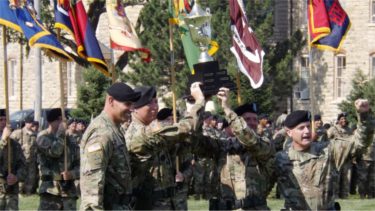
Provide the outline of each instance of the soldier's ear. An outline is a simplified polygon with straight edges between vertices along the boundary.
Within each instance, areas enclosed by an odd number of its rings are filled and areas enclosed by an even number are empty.
[[[108,95],[107,97],[107,101],[109,104],[109,105],[113,106],[114,98],[112,96]]]
[[[289,137],[292,137],[292,130],[286,127],[285,128],[286,132]]]

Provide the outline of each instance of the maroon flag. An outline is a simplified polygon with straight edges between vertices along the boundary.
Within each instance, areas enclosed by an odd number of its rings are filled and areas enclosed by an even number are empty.
[[[253,88],[258,88],[262,85],[263,81],[263,71],[262,69],[263,57],[265,54],[258,42],[253,31],[249,25],[246,14],[244,9],[244,5],[242,0],[230,0],[230,9],[231,27],[233,34],[232,41],[233,45],[231,48],[232,53],[235,55],[240,71],[248,77]]]

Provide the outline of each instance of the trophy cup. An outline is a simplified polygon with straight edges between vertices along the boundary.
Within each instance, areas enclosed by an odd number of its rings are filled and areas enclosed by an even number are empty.
[[[194,5],[191,11],[184,20],[189,30],[191,37],[192,41],[198,46],[201,52],[199,56],[198,63],[193,65],[195,74],[190,76],[189,81],[189,85],[196,81],[201,81],[203,84],[202,91],[206,96],[213,95],[217,93],[220,87],[226,87],[232,90],[236,88],[235,84],[232,82],[225,69],[220,70],[218,62],[213,59],[208,53],[208,47],[211,41],[211,15],[208,7],[205,12],[200,6],[198,0],[194,0]]]
[[[209,55],[207,51],[208,49],[208,45],[210,44],[211,40],[211,25],[210,23],[211,19],[211,15],[208,8],[204,12],[198,4],[198,1],[196,0],[193,7],[191,11],[184,20],[188,27],[192,40],[199,48],[201,52],[198,61],[202,63],[204,62],[213,61],[213,58]]]

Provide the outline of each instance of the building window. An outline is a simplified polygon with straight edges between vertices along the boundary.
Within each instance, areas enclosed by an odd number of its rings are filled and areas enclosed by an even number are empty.
[[[375,23],[375,0],[372,0],[371,3],[370,19],[371,22],[374,23]]]
[[[297,98],[299,98],[301,100],[308,100],[309,98],[309,89],[310,73],[309,62],[309,58],[307,55],[303,55],[305,56],[302,56],[300,62],[301,66],[300,71],[299,89],[297,93]]]
[[[8,93],[9,97],[14,97],[16,94],[15,90],[16,86],[16,77],[17,67],[17,63],[15,59],[10,59],[8,62]]]
[[[308,56],[304,56],[302,57],[301,58],[301,63],[300,80],[300,91],[302,91],[309,88],[310,68],[309,70],[309,58]]]
[[[373,56],[370,56],[370,62],[371,66],[370,64],[370,69],[369,74],[370,72],[370,77],[371,77],[375,78],[375,55],[371,55]]]
[[[302,8],[306,8],[307,9],[303,9],[301,10],[302,14],[301,25],[305,25],[303,26],[307,27],[308,19],[308,5],[307,1],[301,1],[302,5]]]
[[[68,97],[71,97],[73,93],[73,86],[72,88],[73,84],[73,71],[72,64],[73,63],[69,62],[67,64],[67,93]]]
[[[336,97],[341,98],[339,97],[344,97],[344,94],[345,82],[343,79],[343,74],[346,68],[346,57],[343,55],[340,55],[336,56],[336,75],[335,73],[336,79],[335,78],[336,88]]]

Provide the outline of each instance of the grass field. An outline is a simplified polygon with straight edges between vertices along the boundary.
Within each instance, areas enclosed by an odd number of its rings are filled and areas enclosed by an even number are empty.
[[[371,199],[370,201],[369,199],[361,200],[357,195],[353,195],[355,196],[351,196],[349,199],[343,200],[339,200],[337,201],[341,203],[342,210],[375,210],[375,199]],[[31,195],[33,196],[24,197],[20,198],[19,205],[20,210],[36,210],[38,206],[39,201],[39,197],[36,195]],[[204,200],[198,200],[190,199],[188,203],[189,203],[189,210],[208,210],[208,202]],[[282,200],[270,198],[269,197],[268,202],[269,207],[273,210],[280,210],[283,206],[283,200]]]

